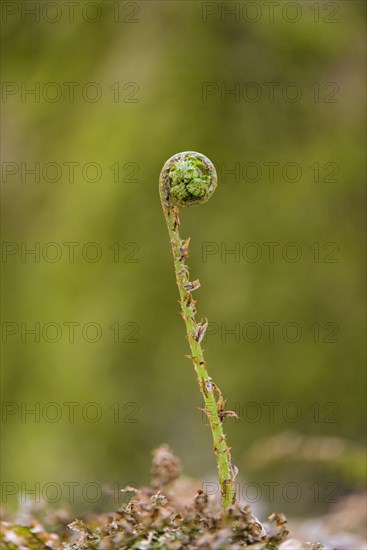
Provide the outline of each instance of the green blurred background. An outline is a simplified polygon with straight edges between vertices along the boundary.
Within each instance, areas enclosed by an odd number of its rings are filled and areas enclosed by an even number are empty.
[[[198,479],[216,480],[210,435],[198,407],[202,406],[195,376],[184,354],[188,354],[166,229],[157,190],[159,173],[165,160],[177,151],[196,150],[206,154],[218,167],[219,187],[207,205],[181,212],[182,236],[191,236],[190,266],[192,278],[201,278],[197,312],[214,323],[205,345],[209,371],[228,400],[228,407],[242,412],[240,420],[225,422],[241,482],[299,482],[304,489],[301,501],[291,507],[294,514],[320,512],[329,506],[325,483],[336,483],[337,498],[363,488],[364,399],[363,360],[364,346],[362,252],[364,157],[364,2],[342,2],[297,2],[302,16],[294,22],[296,11],[282,12],[287,2],[281,2],[271,22],[266,5],[259,1],[260,12],[242,2],[203,2],[182,1],[102,2],[82,13],[83,1],[76,6],[74,21],[70,21],[64,5],[60,21],[50,22],[59,13],[51,8],[36,21],[24,12],[24,2],[10,2],[3,20],[3,164],[3,183],[3,367],[2,480],[31,488],[36,484],[80,482],[72,504],[65,490],[59,499],[78,512],[95,507],[111,509],[115,503],[103,497],[94,505],[84,498],[80,487],[92,482],[104,485],[148,482],[152,448],[166,441],[181,458],[185,473]],[[284,438],[309,443],[312,451],[272,459],[269,449],[283,448]],[[224,334],[236,324],[257,323],[263,331],[257,342]],[[256,242],[263,254],[259,261],[219,253]],[[281,251],[289,242],[297,242],[303,254],[298,262],[285,261]],[[303,329],[299,340],[291,344],[280,332],[291,321]],[[102,97],[94,103],[80,93],[89,82],[96,83]],[[302,168],[298,181],[284,175],[281,168],[291,162]],[[281,91],[292,81],[303,96],[292,102]],[[290,505],[278,491],[271,508],[287,511]],[[96,242],[102,257],[92,262],[96,248],[87,248],[88,261],[81,252],[86,243]],[[94,182],[93,166],[86,178],[82,168],[91,162],[99,165],[100,177]],[[102,333],[93,344],[93,325],[83,338],[82,327],[93,322]],[[23,171],[39,162],[41,169],[39,181]],[[270,343],[264,323],[281,323]],[[273,263],[268,260],[266,242],[278,242]],[[52,167],[42,176],[42,167],[51,161],[63,169],[57,178]],[[40,323],[40,342],[23,330]],[[239,97],[214,91],[234,89],[235,83],[245,92]],[[269,181],[266,162],[277,162],[274,182]],[[207,242],[217,243],[219,252],[204,258]],[[69,99],[65,82],[77,82],[74,101]],[[40,83],[40,98],[20,93]],[[252,100],[250,82],[262,91],[258,102]],[[75,262],[69,261],[67,243],[75,242]],[[40,247],[39,261],[21,249]],[[75,402],[75,420],[69,421],[67,402]],[[70,342],[67,323],[75,322],[75,342]],[[321,498],[315,503],[312,486],[320,484]],[[69,162],[76,162],[74,182],[68,175]],[[39,419],[24,412],[33,407],[40,407]],[[63,89],[62,97],[52,103],[53,89]],[[5,495],[4,504],[15,505],[17,496]],[[268,99],[270,82],[276,83],[273,102]],[[274,419],[269,418],[269,402],[276,403]],[[336,326],[335,342],[323,342]],[[242,172],[237,177],[227,172],[237,165]],[[320,326],[320,342],[314,338],[315,322]],[[60,248],[63,256],[57,261],[49,261]],[[208,82],[213,95],[202,96]],[[230,6],[239,11],[234,16],[225,12]],[[320,260],[315,262],[315,246],[320,248]],[[254,176],[253,167],[261,166],[260,176]],[[119,177],[110,167],[119,163]],[[49,421],[61,409],[61,418]]]

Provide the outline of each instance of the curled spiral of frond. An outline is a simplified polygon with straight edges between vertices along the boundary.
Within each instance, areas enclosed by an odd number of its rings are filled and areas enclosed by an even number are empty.
[[[160,182],[164,189],[166,200],[170,198],[177,204],[181,206],[191,206],[201,204],[205,202],[211,197],[215,190],[217,185],[217,174],[213,163],[205,156],[199,153],[192,151],[185,151],[172,156],[165,164],[161,173]]]

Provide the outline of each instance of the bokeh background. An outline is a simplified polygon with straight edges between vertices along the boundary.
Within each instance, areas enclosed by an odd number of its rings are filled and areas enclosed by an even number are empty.
[[[185,474],[200,480],[216,480],[210,432],[198,409],[201,403],[194,372],[184,355],[188,354],[166,229],[157,190],[159,173],[165,160],[177,151],[196,150],[206,154],[217,166],[220,184],[213,198],[203,207],[182,211],[182,236],[191,236],[190,266],[193,279],[199,276],[198,317],[205,316],[212,322],[205,346],[209,372],[241,419],[225,422],[242,488],[251,481],[264,491],[255,504],[261,513],[277,509],[295,516],[320,515],[347,496],[360,494],[364,487],[363,266],[363,240],[365,3],[349,0],[345,2],[296,2],[297,9],[281,1],[272,20],[264,3],[167,1],[79,2],[72,19],[62,2],[59,10],[42,2],[39,22],[25,11],[33,2],[10,2],[3,17],[3,255],[3,441],[2,480],[17,484],[13,495],[5,494],[5,506],[15,506],[21,490],[53,483],[65,489],[54,499],[79,513],[92,508],[109,509],[115,505],[106,494],[92,505],[80,489],[91,482],[104,486],[148,483],[152,448],[166,441],[181,458]],[[289,481],[301,484],[302,497],[292,503],[281,491]],[[263,482],[280,483],[269,505]],[[288,322],[302,327],[300,337],[291,332],[281,333]],[[266,328],[269,322],[278,323],[272,343]],[[267,242],[276,242],[274,261],[269,261]],[[63,484],[79,483],[71,500]],[[257,261],[247,243],[255,243],[262,256]],[[273,182],[268,175],[268,162],[277,163]],[[296,243],[302,257],[291,262],[295,250],[286,243]],[[224,331],[237,326],[241,332],[237,339]],[[26,173],[39,162],[40,178]],[[212,255],[205,255],[207,243],[213,243]],[[69,163],[75,163],[75,176],[70,178]],[[74,420],[69,416],[71,404],[76,402]],[[74,339],[69,337],[70,323],[75,323]],[[70,83],[74,83],[75,98],[69,97]],[[274,83],[274,99],[269,96],[269,83]],[[24,251],[37,247],[38,257]],[[24,93],[38,87],[39,96]],[[237,247],[237,256],[224,253]],[[229,94],[237,86],[241,95]],[[26,413],[33,407],[39,416]],[[102,96],[93,100],[96,89]]]

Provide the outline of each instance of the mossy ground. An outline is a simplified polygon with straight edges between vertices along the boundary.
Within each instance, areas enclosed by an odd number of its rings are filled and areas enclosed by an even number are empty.
[[[209,550],[251,548],[251,550],[274,550],[286,548],[288,533],[286,519],[283,514],[271,514],[268,524],[262,525],[253,515],[249,507],[237,504],[231,507],[225,512],[201,490],[187,503],[179,490],[181,470],[179,459],[164,445],[153,452],[152,480],[150,488],[145,487],[138,489],[126,487],[124,491],[131,496],[129,502],[112,513],[95,514],[91,513],[84,518],[71,521],[64,512],[36,514],[22,525],[9,518],[2,522],[1,535],[2,548],[11,549],[53,549],[80,550],[99,549],[103,550],[118,549],[134,549],[138,550],[159,549],[178,550],[182,548]],[[320,550],[324,547],[320,544],[298,543],[292,550]]]

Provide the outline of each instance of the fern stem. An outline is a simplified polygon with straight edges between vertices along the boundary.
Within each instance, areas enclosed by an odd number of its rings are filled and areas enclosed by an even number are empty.
[[[224,411],[225,404],[220,391],[209,376],[201,344],[208,322],[204,321],[197,323],[195,319],[196,308],[192,293],[200,284],[198,280],[190,281],[189,269],[185,262],[188,255],[189,239],[182,240],[179,233],[179,207],[172,203],[172,198],[176,203],[189,206],[205,202],[215,190],[217,177],[213,164],[201,154],[193,152],[184,152],[173,156],[166,163],[161,172],[159,188],[161,201],[168,229],[173,256],[176,279],[180,297],[181,313],[186,326],[187,336],[191,351],[191,357],[204,403],[204,410],[207,416],[213,437],[215,455],[222,497],[222,504],[224,509],[236,502],[235,485],[236,468],[232,465],[230,451],[223,428],[223,418],[236,415],[230,411]],[[172,179],[177,176],[175,184],[181,186],[179,191],[180,195],[172,193]],[[196,163],[198,169],[194,174],[193,167]],[[197,197],[191,193],[197,193]]]

